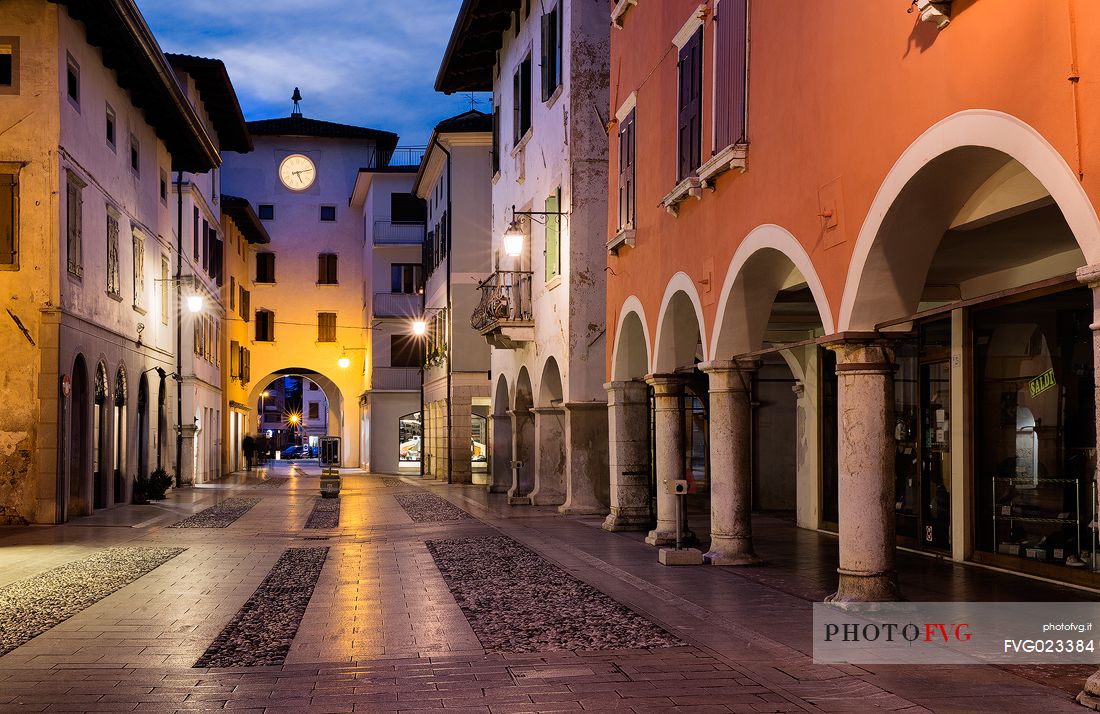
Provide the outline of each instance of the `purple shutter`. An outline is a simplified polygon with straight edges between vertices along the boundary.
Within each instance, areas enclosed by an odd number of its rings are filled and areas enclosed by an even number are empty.
[[[680,51],[678,66],[679,83],[678,104],[678,179],[681,180],[693,174],[700,164],[702,57],[702,27],[696,32]]]
[[[720,0],[717,9],[715,39],[715,153],[733,144],[744,142],[746,138],[747,34],[747,0]]]

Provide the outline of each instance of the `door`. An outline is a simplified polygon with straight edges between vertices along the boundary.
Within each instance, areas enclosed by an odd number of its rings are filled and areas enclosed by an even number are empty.
[[[946,360],[922,364],[920,371],[921,414],[920,475],[920,540],[923,547],[949,551],[951,543],[950,513],[951,508],[950,393],[951,382],[950,365]]]

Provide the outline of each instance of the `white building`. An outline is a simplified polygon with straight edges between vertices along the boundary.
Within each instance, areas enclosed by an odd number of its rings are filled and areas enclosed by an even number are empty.
[[[425,474],[454,483],[489,483],[490,350],[483,336],[472,328],[469,317],[480,301],[479,283],[492,268],[491,183],[492,116],[472,110],[442,121],[435,127],[413,189],[426,203],[428,232],[424,254],[427,277],[425,289],[426,355],[424,382],[424,430]]]
[[[7,326],[0,333],[0,389],[6,398],[0,424],[0,523],[57,522],[129,500],[134,479],[162,465],[171,472],[175,448],[170,425],[174,424],[175,317],[178,306],[172,288],[178,238],[168,175],[176,170],[199,175],[218,166],[217,131],[195,110],[132,0],[88,0],[76,1],[4,0],[0,32],[0,127],[0,287]]]
[[[360,397],[360,432],[363,468],[378,473],[420,472],[421,370],[424,359],[424,340],[413,333],[412,324],[421,314],[423,283],[422,255],[425,232],[425,206],[411,191],[423,149],[401,148],[380,166],[367,165],[359,171],[350,203],[353,211],[361,211],[366,233],[362,254],[365,274],[369,276],[363,297],[364,318],[370,326],[364,389]]]
[[[437,91],[493,91],[495,135],[492,186],[493,273],[487,277],[472,323],[492,345],[493,392],[492,468],[495,487],[508,483],[511,503],[560,504],[564,513],[606,512],[609,487],[607,452],[608,420],[604,382],[607,186],[609,30],[607,3],[590,0],[559,0],[552,2],[464,0],[436,81]],[[507,254],[502,237],[514,223],[523,240],[517,256]]]

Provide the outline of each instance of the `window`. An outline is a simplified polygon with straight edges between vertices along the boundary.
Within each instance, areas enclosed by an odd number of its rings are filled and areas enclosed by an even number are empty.
[[[440,255],[441,259],[446,257],[448,250],[448,240],[449,236],[448,227],[448,220],[447,213],[443,212],[440,218],[440,222],[437,228],[440,242]]]
[[[338,259],[336,254],[320,254],[318,257],[318,284],[327,285],[334,285],[338,283],[337,264]]]
[[[145,255],[145,239],[141,232],[135,229],[132,231],[133,253],[133,307],[144,313],[145,283],[144,259]]]
[[[336,313],[318,313],[318,342],[336,342]]]
[[[618,226],[620,230],[633,227],[635,219],[635,148],[636,144],[635,123],[636,112],[632,109],[625,119],[620,123],[618,148],[619,154],[618,207]]]
[[[241,376],[242,372],[240,363],[241,361],[240,347],[239,342],[235,340],[230,340],[230,378],[237,378]]]
[[[318,391],[319,387],[316,383],[312,381],[308,383],[308,390],[311,391]]]
[[[168,182],[166,172],[161,168],[159,176],[159,194],[161,203],[167,205],[167,190]]]
[[[513,124],[514,134],[513,139],[514,145],[518,145],[521,140],[531,127],[531,58],[529,54],[520,64],[513,77]]]
[[[407,223],[422,224],[426,222],[427,215],[425,202],[414,194],[410,193],[392,193],[390,197],[391,209],[391,223]]]
[[[556,215],[560,209],[560,187],[545,200],[546,223],[545,228],[545,280],[549,281],[560,275],[561,266],[560,245],[560,215]]]
[[[239,372],[242,383],[243,384],[251,381],[250,360],[250,349],[242,347],[239,353]]]
[[[715,153],[729,146],[745,142],[747,134],[746,128],[747,80],[747,0],[720,0],[716,8],[715,27],[715,82],[714,149]]]
[[[245,322],[248,322],[251,314],[250,307],[250,291],[246,290],[242,286],[238,286],[239,294],[238,309],[238,313]]]
[[[391,353],[390,365],[394,367],[413,367],[420,368],[423,364],[423,340],[411,335],[391,335]]]
[[[0,163],[0,267],[11,268],[18,268],[19,264],[18,217],[18,177],[14,171],[7,172]]]
[[[107,144],[112,150],[116,150],[116,130],[117,122],[115,112],[111,106],[107,104],[106,108],[105,125],[105,136]]]
[[[210,266],[210,254],[211,250],[210,237],[210,230],[209,223],[206,219],[202,219],[202,267],[209,272]]]
[[[320,208],[320,220],[323,222],[332,222],[336,221],[336,205],[322,205]]]
[[[435,237],[435,231],[428,231],[426,235],[424,251],[426,258],[425,263],[429,268],[430,272],[438,264],[436,260]]]
[[[258,283],[275,283],[275,254],[268,252],[256,253],[256,276],[255,281]]]
[[[557,3],[550,11],[545,13],[541,19],[541,48],[542,102],[548,101],[556,90],[561,85],[562,55],[562,11],[561,4]]]
[[[491,160],[491,165],[493,176],[500,172],[500,112],[499,107],[494,104],[492,116],[492,137]]]
[[[319,406],[320,406],[318,402],[309,402],[308,407],[308,419],[313,420],[319,420]]]
[[[129,138],[130,154],[130,168],[135,175],[140,175],[140,145],[136,136],[131,133]]]
[[[231,275],[230,280],[229,296],[230,300],[230,311],[235,310],[237,301],[236,298],[236,284],[235,277]]]
[[[68,97],[73,106],[79,110],[80,92],[79,73],[80,75],[79,65],[70,54],[67,58],[67,77],[66,84]]]
[[[118,239],[119,229],[117,217],[108,209],[106,225],[107,245],[107,259],[106,290],[109,295],[116,298],[120,298],[119,252]]]
[[[198,260],[200,256],[199,220],[199,210],[196,205],[193,209],[193,256],[195,260]]]
[[[161,313],[161,320],[162,324],[167,325],[169,321],[168,315],[169,309],[170,262],[168,257],[162,255],[161,266],[161,280],[160,291]]]
[[[274,220],[275,216],[275,208],[273,204],[258,204],[258,218],[262,220]]]
[[[677,181],[682,180],[694,174],[701,162],[700,136],[701,132],[702,34],[701,26],[679,51],[678,72],[678,172]]]
[[[422,266],[418,264],[391,264],[391,293],[418,294],[422,286]]]
[[[82,190],[86,184],[70,172],[67,184],[67,215],[67,256],[68,272],[77,277],[82,276],[83,269],[82,254]]]
[[[4,36],[0,38],[0,94],[19,94],[19,37]]]
[[[270,342],[274,341],[274,313],[267,310],[258,310],[255,314],[255,340],[259,342]]]

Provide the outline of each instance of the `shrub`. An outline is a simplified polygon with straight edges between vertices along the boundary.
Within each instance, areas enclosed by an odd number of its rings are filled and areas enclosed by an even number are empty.
[[[151,474],[147,485],[145,494],[148,499],[154,501],[163,500],[169,487],[172,485],[173,477],[163,469],[157,469]]]

